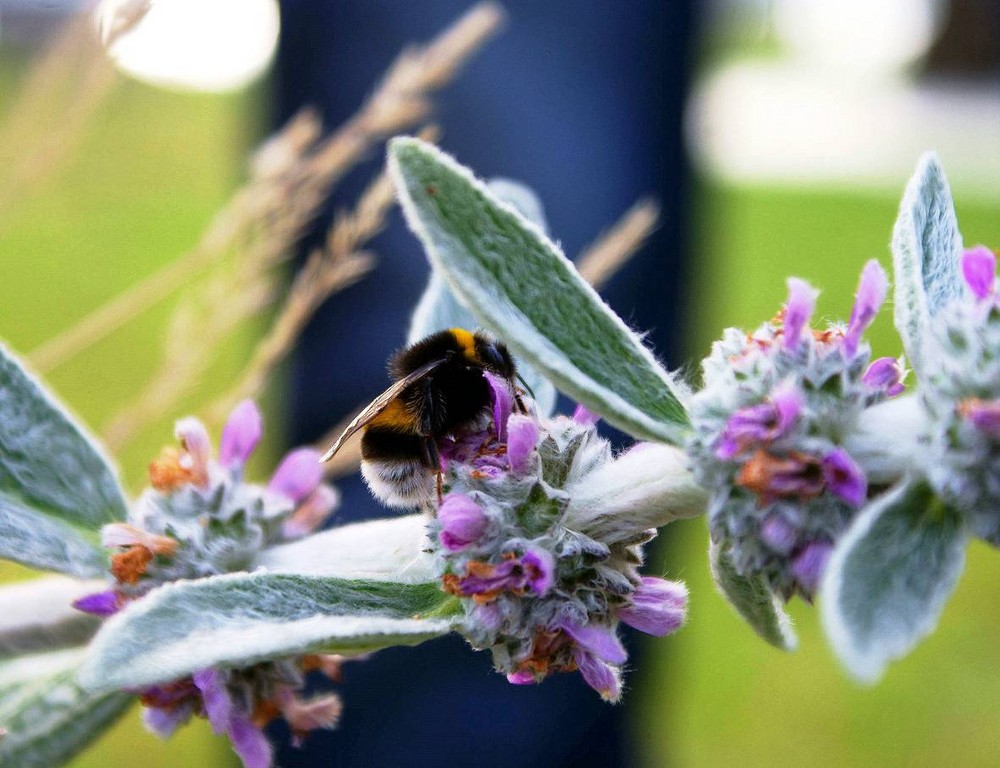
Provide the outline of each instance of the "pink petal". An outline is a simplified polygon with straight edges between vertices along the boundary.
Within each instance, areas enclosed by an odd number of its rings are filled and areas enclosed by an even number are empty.
[[[786,305],[783,325],[784,329],[784,346],[789,349],[796,347],[800,341],[803,330],[807,327],[815,307],[815,303],[818,292],[803,280],[796,278],[788,278],[787,283],[789,295]]]
[[[885,299],[888,288],[888,277],[878,261],[873,259],[866,263],[863,269],[850,320],[843,341],[843,349],[848,357],[854,356],[863,333],[873,322]]]
[[[475,543],[485,532],[488,522],[485,512],[470,496],[460,493],[450,493],[442,500],[437,516],[440,524],[439,541],[446,550],[454,552],[465,548]]]
[[[613,703],[619,701],[621,697],[621,685],[620,672],[614,667],[602,661],[593,654],[577,646],[573,651],[574,658],[581,673],[588,685],[599,693],[604,700]]]
[[[284,458],[267,486],[269,490],[287,497],[297,504],[301,502],[316,490],[322,480],[323,472],[322,466],[319,461],[321,454],[316,450],[309,448],[300,448],[291,452]]]
[[[107,617],[116,613],[121,609],[123,602],[122,596],[113,590],[87,595],[73,601],[72,606],[78,610],[97,616]]]
[[[619,618],[625,623],[642,632],[659,637],[673,633],[683,625],[686,618],[688,591],[683,583],[652,577],[643,577],[641,585],[632,596],[632,605],[618,611]]]
[[[494,428],[498,440],[505,441],[506,437],[507,421],[512,412],[513,404],[513,393],[507,380],[488,371],[484,370],[483,374],[489,385],[492,395]]]
[[[331,486],[321,483],[316,489],[293,513],[283,524],[282,531],[284,539],[291,539],[300,538],[310,534],[322,526],[339,504],[340,500],[340,493]]]
[[[962,269],[964,278],[969,288],[978,299],[988,298],[994,291],[997,264],[996,255],[986,246],[980,245],[965,251],[962,260]]]
[[[220,446],[220,463],[225,467],[241,466],[246,462],[260,440],[262,433],[262,416],[253,400],[247,399],[238,404],[231,413],[223,430]]]

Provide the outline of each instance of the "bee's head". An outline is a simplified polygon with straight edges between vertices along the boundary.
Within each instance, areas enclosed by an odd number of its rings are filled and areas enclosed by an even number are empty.
[[[490,371],[508,380],[513,380],[516,372],[514,360],[504,344],[494,340],[480,333],[475,333],[474,338],[474,344],[473,351],[475,359],[473,361]]]

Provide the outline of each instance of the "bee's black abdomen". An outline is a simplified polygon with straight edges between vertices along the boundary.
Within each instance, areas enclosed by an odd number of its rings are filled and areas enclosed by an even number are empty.
[[[426,452],[424,448],[425,438],[414,432],[403,432],[396,429],[387,428],[373,425],[367,428],[362,438],[361,445],[362,459],[367,460],[393,460],[423,457]]]

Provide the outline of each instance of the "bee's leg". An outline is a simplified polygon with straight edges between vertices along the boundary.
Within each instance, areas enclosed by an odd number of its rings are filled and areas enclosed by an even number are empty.
[[[528,411],[521,397],[521,393],[515,388],[514,393],[514,400],[515,408],[516,412],[527,415]]]
[[[440,404],[436,397],[432,378],[428,376],[421,382],[422,390],[422,401],[420,411],[420,421],[419,428],[422,435],[431,436],[436,432],[441,420],[442,415]],[[432,436],[427,439],[433,441]]]

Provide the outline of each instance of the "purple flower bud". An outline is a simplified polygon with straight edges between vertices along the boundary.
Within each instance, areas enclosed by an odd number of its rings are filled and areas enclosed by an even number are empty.
[[[803,330],[807,327],[815,307],[815,303],[818,292],[803,280],[796,278],[789,278],[787,282],[789,293],[784,315],[784,346],[790,350],[799,344]]]
[[[791,569],[794,576],[809,594],[814,594],[833,548],[829,542],[821,541],[814,541],[807,545],[793,560]]]
[[[621,680],[619,670],[603,661],[579,646],[573,650],[573,656],[584,679],[589,686],[598,692],[605,701],[616,702],[621,698]]]
[[[243,762],[245,768],[269,768],[272,764],[272,748],[262,730],[253,724],[249,717],[238,711],[233,713],[228,735],[234,750]]]
[[[866,498],[867,490],[867,482],[864,473],[853,460],[847,452],[840,448],[836,448],[825,456],[821,463],[821,467],[823,479],[828,489],[837,496],[852,506],[858,507],[862,505]]]
[[[760,529],[760,535],[761,541],[778,554],[786,555],[791,552],[798,540],[798,531],[784,516],[777,512],[773,512],[766,517]]]
[[[78,610],[94,615],[104,617],[112,615],[118,612],[123,604],[122,596],[114,590],[86,595],[72,602],[72,606]]]
[[[488,519],[483,509],[470,497],[461,493],[450,493],[443,499],[438,511],[438,519],[441,525],[439,540],[442,546],[448,551],[458,551],[478,541],[485,531],[488,523]]]
[[[588,426],[595,426],[601,419],[600,415],[594,413],[582,404],[577,404],[572,415],[573,420],[581,424]]]
[[[959,406],[959,412],[979,431],[992,440],[1000,441],[1000,399],[986,401],[976,398],[972,398],[962,402]]]
[[[866,263],[863,269],[849,323],[843,341],[843,349],[847,357],[853,357],[856,353],[861,336],[874,320],[885,299],[888,287],[888,280],[885,272],[876,259]]]
[[[688,591],[684,584],[653,577],[642,577],[641,585],[632,596],[632,605],[617,612],[622,621],[640,631],[659,637],[672,633],[680,628],[685,622]]]
[[[905,371],[897,358],[887,357],[881,357],[871,363],[862,378],[863,383],[873,390],[884,392],[888,397],[893,397],[901,393],[905,388],[903,382]]]
[[[506,437],[507,421],[512,412],[513,402],[513,393],[507,380],[488,371],[484,371],[483,374],[490,387],[493,405],[493,414],[494,428],[498,440],[505,441]]]
[[[210,668],[194,672],[192,676],[194,684],[200,692],[205,712],[214,733],[218,734],[227,733],[230,727],[234,709],[232,700],[226,688],[224,676],[218,669]]]
[[[530,671],[524,670],[519,671],[507,674],[507,679],[511,684],[518,685],[525,685],[534,684],[537,682],[535,676]]]
[[[309,448],[299,448],[287,454],[272,477],[267,487],[271,491],[287,497],[297,504],[301,502],[314,492],[321,482],[323,471],[319,459],[321,454],[316,450]]]
[[[240,467],[246,462],[260,440],[262,433],[262,420],[260,412],[253,400],[247,399],[238,404],[231,413],[223,430],[220,446],[220,463],[227,468]]]
[[[582,626],[574,622],[569,621],[560,625],[563,630],[577,645],[598,658],[613,664],[623,664],[627,659],[627,654],[613,627],[594,624]]]
[[[803,400],[802,395],[791,384],[784,384],[776,388],[770,400],[767,402],[737,410],[729,417],[722,435],[716,454],[720,459],[729,460],[741,453],[748,447],[757,442],[769,442],[785,435],[794,425],[801,411]]]
[[[980,300],[988,298],[994,291],[994,285],[996,273],[996,255],[986,246],[980,245],[965,251],[962,260],[962,270],[965,281],[972,293]]]
[[[539,439],[539,429],[538,422],[530,416],[519,414],[512,414],[507,421],[507,455],[511,470],[517,474],[523,474],[530,469],[529,459]]]

